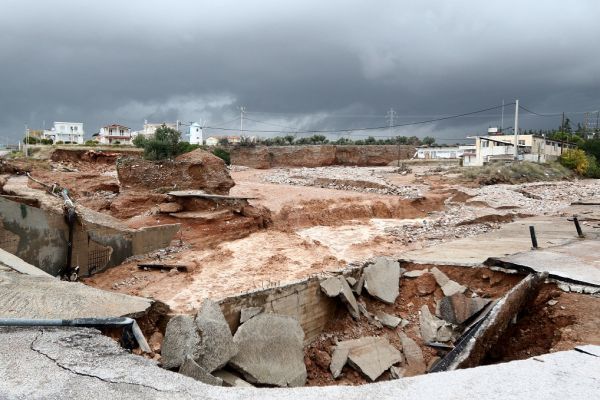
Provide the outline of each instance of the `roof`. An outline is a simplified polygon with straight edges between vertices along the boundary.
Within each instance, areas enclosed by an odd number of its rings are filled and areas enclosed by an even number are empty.
[[[131,129],[123,125],[117,124],[110,124],[112,125],[107,125],[102,128],[120,128]]]

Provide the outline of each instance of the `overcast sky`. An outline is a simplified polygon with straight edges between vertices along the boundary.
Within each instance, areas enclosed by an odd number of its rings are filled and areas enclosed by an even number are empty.
[[[25,124],[32,128],[49,127],[53,121],[83,121],[88,138],[104,124],[120,123],[140,130],[145,119],[152,121],[200,121],[206,125],[239,129],[239,106],[247,107],[245,129],[278,130],[280,125],[297,129],[335,129],[387,125],[386,112],[392,107],[397,114],[396,124],[487,108],[519,98],[522,105],[536,112],[587,111],[600,109],[600,53],[596,45],[600,34],[600,4],[598,0],[497,1],[317,0],[255,1],[151,0],[54,1],[2,0],[0,16],[0,140],[21,138]],[[488,126],[500,124],[500,109],[474,117],[393,130],[393,134],[458,138],[485,131]],[[558,126],[561,117],[530,117],[524,114],[520,125],[526,129]],[[512,126],[513,107],[506,107],[505,126]],[[573,120],[582,120],[582,114],[571,114]],[[386,136],[389,131],[367,133]],[[208,130],[205,134],[222,133]]]

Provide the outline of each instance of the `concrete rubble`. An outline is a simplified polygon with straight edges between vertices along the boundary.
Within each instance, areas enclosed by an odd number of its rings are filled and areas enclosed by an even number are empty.
[[[403,376],[409,377],[410,376],[420,375],[426,372],[426,367],[422,351],[415,341],[410,338],[403,332],[399,332],[398,334],[401,340],[403,354],[406,361],[406,367]]]
[[[331,277],[325,280],[320,283],[322,291],[329,297],[337,297],[339,296],[342,301],[347,307],[350,313],[355,319],[359,318],[360,314],[356,299],[346,279],[342,275],[337,277]]]
[[[383,312],[375,312],[375,318],[384,326],[389,328],[394,329],[402,322],[402,318],[397,317],[393,315]]]
[[[262,313],[252,318],[240,326],[234,336],[234,342],[238,345],[239,351],[230,361],[230,365],[241,372],[249,382],[282,387],[288,387],[303,386],[307,378],[306,367],[304,363],[303,347],[304,333],[298,321],[290,317],[279,315]]]
[[[335,357],[335,367],[331,367],[332,373],[336,376],[335,372],[340,370],[339,366],[347,363],[343,358],[347,349],[347,361],[353,368],[367,376],[371,381],[375,381],[379,376],[393,365],[403,361],[402,354],[393,346],[389,342],[387,338],[379,337],[364,337],[359,339],[344,341],[338,343],[334,352],[340,351],[332,360],[332,365]]]
[[[224,370],[217,370],[212,373],[213,376],[222,380],[223,386],[231,387],[244,388],[253,387],[255,386],[247,382],[238,376],[228,371]]]
[[[451,340],[453,332],[452,327],[444,321],[432,315],[427,305],[423,305],[420,310],[419,318],[420,326],[420,331],[422,339],[426,342],[446,342]]]
[[[210,372],[199,365],[188,355],[186,355],[184,360],[179,369],[179,373],[204,383],[215,386],[223,386],[223,380],[210,374]]]
[[[364,268],[363,272],[365,283],[365,287],[370,295],[386,303],[390,304],[394,303],[399,294],[399,281],[402,272],[398,261],[388,259],[383,257],[374,259],[374,263]]]
[[[436,281],[441,288],[445,296],[451,296],[457,293],[463,293],[466,291],[467,287],[459,284],[455,281],[451,280],[441,271],[436,267],[432,267],[431,272],[434,276]]]
[[[479,297],[469,298],[460,293],[456,293],[453,295],[442,298],[439,304],[439,316],[446,321],[456,325],[462,324],[480,311],[492,301],[489,299],[484,299]]]
[[[242,324],[247,321],[251,318],[263,312],[265,308],[261,307],[245,307],[240,310],[240,324]]]
[[[205,369],[210,372],[223,367],[238,351],[237,345],[235,344],[229,327],[218,304],[209,300],[205,300],[202,305],[196,316],[195,322],[197,329],[200,334],[201,340],[197,350],[197,362]]]
[[[163,367],[168,369],[180,367],[188,355],[196,359],[198,355],[197,350],[201,340],[197,330],[194,318],[188,315],[177,315],[170,320],[167,325],[161,351],[162,361]]]

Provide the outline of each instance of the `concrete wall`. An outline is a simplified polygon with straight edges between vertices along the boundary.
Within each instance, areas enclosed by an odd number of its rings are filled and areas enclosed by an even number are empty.
[[[331,320],[340,302],[336,299],[329,298],[323,294],[317,277],[313,277],[300,282],[280,287],[266,289],[228,298],[221,301],[221,308],[233,332],[238,329],[241,309],[247,307],[264,307],[266,311],[290,316],[295,318],[300,322],[305,334],[305,342],[308,343],[315,339],[324,329],[326,324]]]
[[[67,244],[69,229],[63,215],[46,209],[34,207],[0,197],[0,247],[52,275],[57,275],[65,267],[67,256]],[[132,255],[141,254],[168,246],[179,229],[179,225],[166,225],[136,229],[129,229],[117,224],[110,226],[111,218],[97,213],[92,216],[83,217],[79,216],[74,228],[72,266],[80,266],[80,276],[87,276],[119,264]]]
[[[232,164],[262,169],[277,167],[313,167],[337,165],[368,166],[384,166],[398,159],[409,159],[415,154],[415,146],[379,145],[366,145],[362,146],[352,145],[310,145],[308,146],[277,146],[233,147],[230,151]]]

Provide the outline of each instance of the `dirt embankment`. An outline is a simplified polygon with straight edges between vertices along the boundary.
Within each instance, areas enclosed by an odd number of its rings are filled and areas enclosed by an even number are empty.
[[[415,147],[406,145],[399,146],[393,145],[366,145],[362,146],[350,145],[313,145],[309,146],[278,146],[268,147],[264,146],[248,147],[236,147],[231,150],[231,164],[246,166],[259,169],[265,169],[279,167],[315,167],[337,165],[362,166],[384,166],[397,159],[409,159],[414,153]]]
[[[79,148],[71,149],[56,148],[51,152],[50,159],[55,162],[92,162],[108,164],[114,164],[117,158],[122,156],[139,157],[141,153],[137,150],[133,149],[118,149],[109,151],[105,151],[89,149],[83,149]]]

